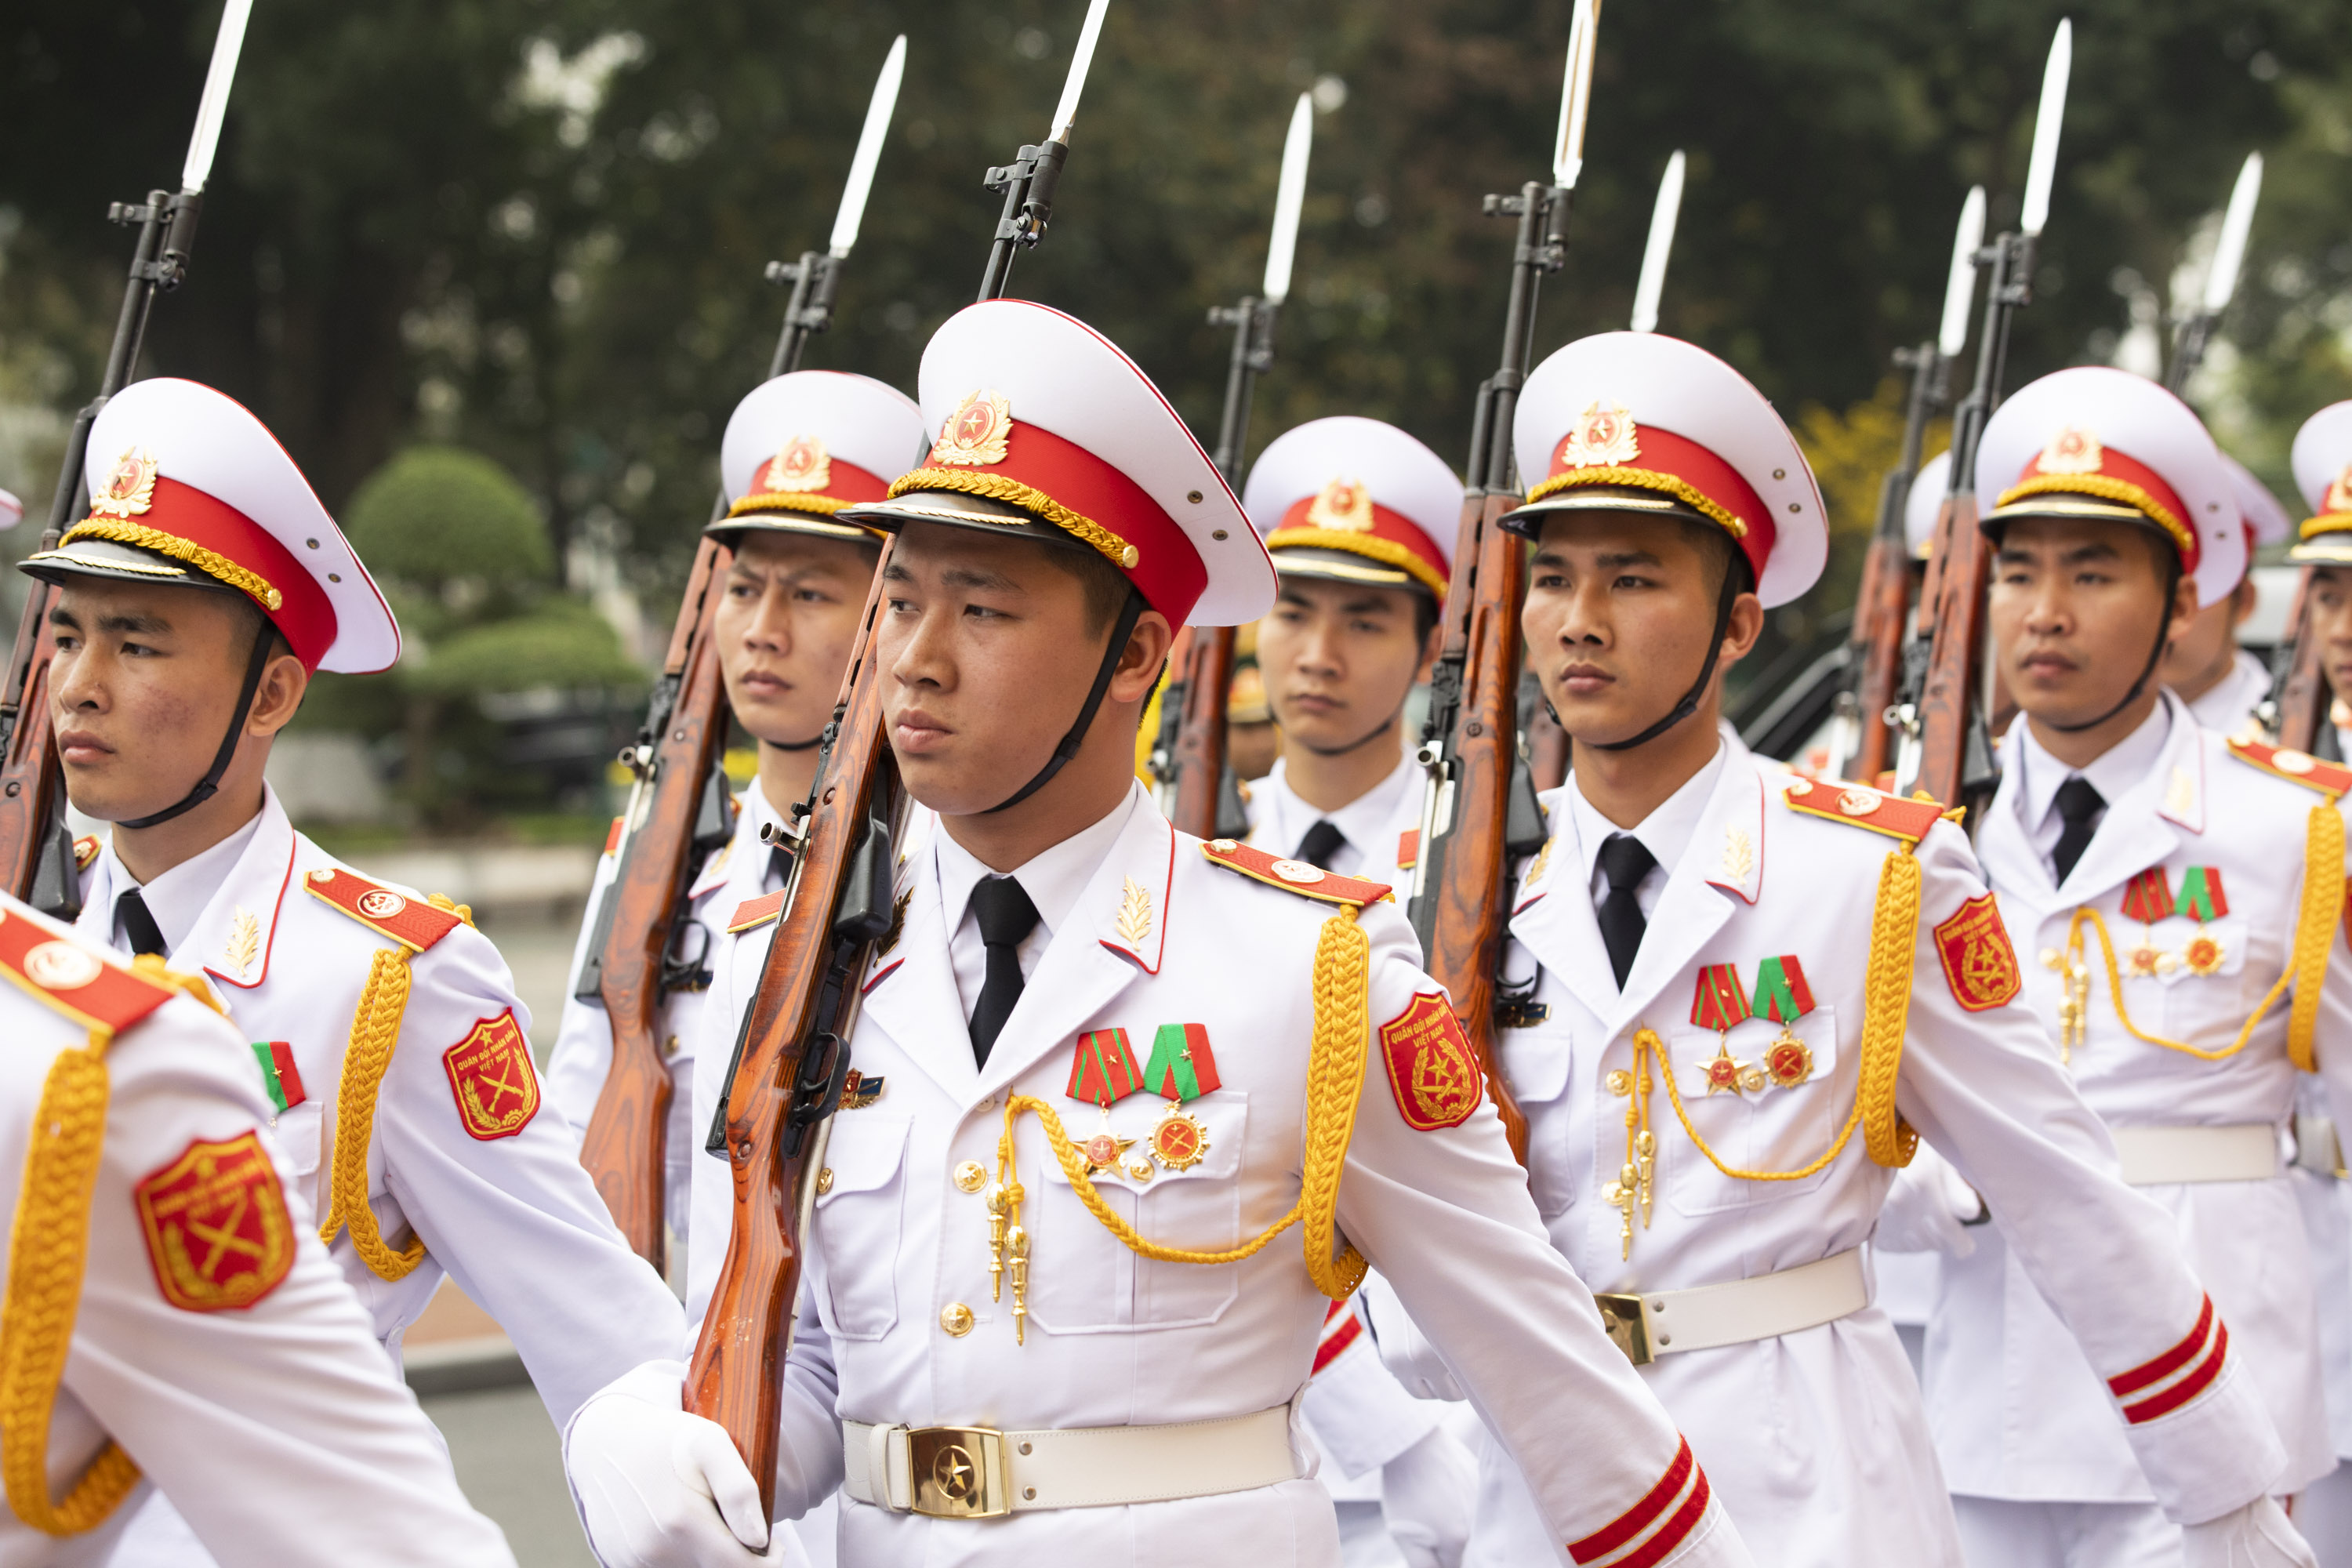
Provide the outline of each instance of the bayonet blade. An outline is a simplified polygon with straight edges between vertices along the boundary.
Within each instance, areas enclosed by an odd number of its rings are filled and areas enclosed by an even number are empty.
[[[845,258],[857,240],[881,151],[900,89],[906,56],[906,37],[900,34],[893,43],[876,83],[866,120],[853,159],[829,247],[832,257]]]
[[[1100,34],[1109,0],[1091,0],[1062,95],[1055,113],[1051,140],[1066,144]]]
[[[1268,305],[1281,305],[1286,299],[1291,281],[1312,138],[1312,94],[1300,93],[1287,130],[1279,178],[1276,207],[1272,229],[1262,294]]]
[[[1554,185],[1565,189],[1574,189],[1581,166],[1597,29],[1597,0],[1575,0],[1566,65],[1561,115],[1555,148]]]
[[[1685,154],[1679,149],[1672,154],[1660,184],[1641,270],[1630,326],[1634,332],[1650,332],[1654,331],[1685,182]]]
[[[2071,68],[2072,43],[2071,19],[2061,19],[2048,57],[2033,135],[2028,179],[2020,224],[2022,234],[2038,237],[2046,224],[2054,178],[2054,172]]]
[[[2207,279],[2202,309],[2208,315],[2218,315],[2227,308],[2234,293],[2262,185],[2264,161],[2260,152],[2249,153],[2231,193]]]
[[[1983,186],[1972,186],[1966,197],[1956,232],[1937,350],[1945,359],[1956,359],[1966,346],[1976,275],[1975,255],[1983,243],[1986,201]]]
[[[226,0],[184,165],[182,189],[188,194],[199,194],[205,188],[215,159],[227,102],[250,16],[252,0]]]

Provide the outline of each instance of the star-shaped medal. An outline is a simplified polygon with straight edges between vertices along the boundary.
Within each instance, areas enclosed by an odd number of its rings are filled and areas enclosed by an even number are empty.
[[[1720,1043],[1717,1057],[1703,1063],[1702,1070],[1706,1081],[1708,1097],[1726,1090],[1739,1096],[1750,1075],[1748,1063],[1730,1057],[1727,1040]]]

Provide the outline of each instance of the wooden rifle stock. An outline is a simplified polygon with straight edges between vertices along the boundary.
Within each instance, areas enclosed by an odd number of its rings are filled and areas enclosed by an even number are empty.
[[[5,888],[12,894],[57,918],[70,919],[79,911],[79,879],[64,811],[63,784],[48,709],[47,682],[56,643],[47,619],[57,591],[37,581],[27,592],[12,656],[6,702],[0,709],[0,731],[5,731],[5,752],[0,753],[0,867],[6,868]]]
[[[2321,639],[2311,633],[2311,567],[2302,569],[2290,621],[2293,653],[2277,682],[2277,745],[2311,753],[2315,749],[2331,701],[2322,661]]]
[[[1181,646],[1172,658],[1177,674],[1162,701],[1178,698],[1169,778],[1163,781],[1169,818],[1177,828],[1204,839],[1246,833],[1246,823],[1235,825],[1224,797],[1227,773],[1225,709],[1234,656],[1235,629],[1230,626],[1184,628]]]
[[[813,805],[764,967],[739,1038],[724,1113],[724,1136],[733,1180],[733,1217],[728,1249],[685,1384],[683,1407],[726,1428],[772,1510],[782,1383],[803,1258],[803,1236],[826,1121],[839,1102],[863,973],[890,921],[895,863],[891,847],[904,817],[904,798],[885,738],[876,637],[890,547],[886,543],[866,608],[859,654],[848,671],[813,788]]]
[[[1874,783],[1890,765],[1890,732],[1884,715],[1895,702],[1901,676],[1903,646],[1909,615],[1910,570],[1906,549],[1899,534],[1891,538],[1883,531],[1874,535],[1866,555],[1858,596],[1852,650],[1860,669],[1855,688],[1856,751],[1843,776],[1863,783]]]
[[[674,693],[658,731],[648,737],[647,788],[633,800],[615,880],[604,894],[611,913],[596,980],[612,1034],[612,1062],[583,1138],[581,1159],[632,1249],[659,1271],[666,1268],[666,1141],[673,1084],[658,1033],[667,956],[687,910],[686,897],[704,847],[697,836],[698,805],[726,745],[729,715],[715,642],[715,618],[732,552],[708,536],[701,541],[664,664],[661,689]]]
[[[1455,560],[1473,568],[1455,571],[1449,585],[1436,680],[1458,684],[1458,705],[1432,820],[1424,824],[1417,876],[1430,917],[1423,932],[1426,972],[1444,985],[1473,1047],[1517,1158],[1526,1164],[1528,1124],[1498,1061],[1496,1030],[1497,977],[1508,914],[1512,794],[1518,758],[1517,698],[1522,660],[1519,617],[1528,574],[1525,542],[1500,528],[1500,520],[1520,503],[1516,493],[1477,492],[1466,498]]]
[[[1948,805],[1964,805],[1969,788],[1980,783],[1969,756],[1979,718],[1986,584],[1991,558],[1991,545],[1978,524],[1976,497],[1969,493],[1947,497],[1937,521],[1932,599],[1927,601],[1931,640],[1927,676],[1920,700],[1921,761],[1916,787]]]

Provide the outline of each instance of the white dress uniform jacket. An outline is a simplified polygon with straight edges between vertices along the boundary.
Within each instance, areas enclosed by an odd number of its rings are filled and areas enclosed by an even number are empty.
[[[1286,763],[1278,759],[1265,778],[1249,784],[1248,810],[1252,826],[1245,842],[1280,856],[1295,855],[1310,826],[1327,818],[1344,835],[1344,844],[1330,856],[1329,871],[1398,888],[1400,903],[1417,840],[1426,772],[1409,755],[1390,774],[1360,797],[1335,812],[1323,812],[1301,799],[1287,783]]]
[[[1530,1184],[1553,1245],[1598,1289],[1651,1294],[1753,1279],[1835,1258],[1869,1239],[1894,1173],[1869,1157],[1860,1128],[1818,1172],[1797,1180],[1751,1181],[1724,1173],[1693,1141],[1661,1079],[1647,1102],[1656,1146],[1654,1203],[1624,1251],[1622,1209],[1608,1200],[1626,1152],[1634,1037],[1646,1026],[1662,1040],[1688,1122],[1733,1170],[1795,1173],[1829,1152],[1858,1106],[1867,963],[1884,863],[1906,842],[1846,820],[1886,809],[1873,792],[1802,781],[1727,741],[1717,763],[1652,817],[1685,815],[1685,848],[1670,858],[1624,989],[1615,987],[1591,890],[1597,845],[1586,845],[1573,781],[1546,798],[1555,838],[1524,872],[1510,928],[1506,982],[1533,981],[1537,1022],[1501,1033],[1503,1066],[1529,1121]],[[1943,933],[1974,929],[1979,962],[1999,957],[1977,866],[1958,828],[1937,821],[1916,845],[1922,882],[1895,1110],[1983,1194],[2034,1283],[2056,1301],[2100,1372],[2124,1374],[2177,1347],[2199,1319],[2203,1291],[2180,1258],[2164,1209],[2118,1183],[2113,1144],[2061,1070],[2046,1035],[2024,1005],[2001,1003],[2002,965],[1988,962],[1962,997],[1947,977]],[[1886,1318],[1871,1305],[1811,1329],[1708,1349],[1662,1352],[1642,1373],[1687,1436],[1759,1560],[1795,1568],[1873,1563],[1958,1565],[1958,1544],[1916,1384]],[[2113,1402],[2095,1414],[2126,1464],[2137,1452],[2169,1509],[2195,1520],[2237,1506],[2276,1475],[2279,1446],[2234,1357],[2200,1394],[2163,1418],[2127,1427]],[[1803,1054],[1773,1051],[1781,1025],[1758,1014],[1723,1033],[1691,1021],[1707,965],[1733,964],[1741,989],[1757,984],[1760,961],[1797,958],[1814,1005],[1789,1026]],[[1470,1561],[1486,1565],[1540,1562],[1550,1538],[1535,1527],[1516,1477],[1490,1457]],[[1749,1070],[1739,1089],[1711,1094],[1706,1064],[1722,1053]],[[1800,1082],[1757,1081],[1766,1064],[1807,1068]],[[1797,809],[1791,790],[1829,818]]]
[[[1124,1028],[1142,1052],[1160,1024],[1199,1025],[1223,1085],[1184,1104],[1207,1133],[1203,1159],[1180,1171],[1142,1160],[1165,1101],[1146,1090],[1112,1106],[1112,1134],[1138,1142],[1096,1184],[1115,1209],[1154,1242],[1197,1249],[1233,1248],[1288,1212],[1300,1194],[1313,952],[1332,906],[1263,885],[1204,858],[1201,842],[1172,829],[1139,787],[1096,829],[1082,861],[1046,851],[1062,900],[1034,892],[1045,921],[1022,951],[1027,984],[984,1067],[975,1068],[959,969],[970,858],[942,841],[917,849],[902,874],[903,927],[868,978],[852,1055],[872,1100],[835,1118],[809,1248],[803,1310],[784,1389],[779,1511],[793,1516],[843,1480],[843,1423],[983,1424],[1002,1429],[1146,1426],[1244,1416],[1293,1404],[1306,1382],[1328,1304],[1311,1284],[1290,1231],[1242,1263],[1208,1267],[1141,1258],[1081,1205],[1033,1116],[1022,1117],[1015,1142],[1031,1244],[1026,1345],[1015,1343],[1012,1292],[992,1300],[983,1180],[994,1168],[1009,1093],[1042,1098],[1079,1140],[1098,1131],[1097,1106],[1067,1097],[1079,1035]],[[1693,1567],[1748,1560],[1673,1430],[1601,1331],[1591,1299],[1548,1247],[1496,1117],[1475,1110],[1459,1126],[1415,1131],[1391,1096],[1377,1028],[1437,989],[1417,966],[1411,932],[1393,904],[1372,904],[1360,917],[1370,942],[1370,1016],[1375,1034],[1337,1206],[1340,1228],[1439,1342],[1484,1415],[1525,1468],[1559,1538],[1663,1541],[1657,1558]],[[1300,1479],[1184,1500],[1024,1512],[992,1521],[940,1521],[844,1499],[839,1562],[854,1567],[918,1562],[1337,1564],[1332,1508],[1321,1484]],[[708,1012],[697,1102],[713,1105],[725,1077],[716,1020],[740,1016],[763,961],[772,923],[739,937],[722,963],[721,1000]],[[697,1168],[697,1190],[729,1187],[728,1167],[715,1160]],[[722,1237],[706,1208],[696,1235]],[[943,880],[959,856],[953,909]]]
[[[372,1316],[378,1336],[397,1357],[401,1334],[424,1311],[445,1271],[509,1334],[557,1423],[626,1367],[674,1348],[681,1320],[675,1297],[623,1241],[576,1157],[576,1136],[560,1111],[541,1102],[520,1126],[484,1136],[468,1121],[457,1084],[467,1042],[511,1028],[527,1037],[529,1016],[495,947],[467,922],[411,958],[407,1004],[381,1086],[373,1130],[339,1128],[336,1110],[354,1014],[377,955],[398,944],[310,890],[313,882],[355,872],[292,828],[272,791],[251,835],[169,957],[173,967],[208,975],[236,1028],[251,1039],[289,1044],[307,1097],[279,1115],[277,1125],[304,1197],[323,1215],[328,1210],[330,1161],[338,1140],[368,1135],[367,1200],[385,1245],[398,1251],[413,1235],[425,1241],[425,1259],[398,1281],[381,1279],[356,1253],[348,1228],[337,1232],[330,1249]],[[110,934],[116,897],[133,883],[109,847],[87,873],[81,930],[102,942]],[[515,1091],[538,1096],[527,1072],[514,1078]],[[394,889],[396,898],[424,906],[421,894]]]
[[[2242,647],[2235,652],[2231,672],[2187,707],[2199,725],[2228,738],[2246,734],[2254,708],[2267,698],[2271,681],[2270,672],[2262,660]]]
[[[708,858],[688,887],[689,922],[671,952],[673,960],[699,973],[697,984],[666,993],[661,1005],[659,1032],[673,1083],[665,1148],[665,1215],[681,1257],[688,1249],[690,1232],[690,1175],[708,1125],[694,1123],[692,1083],[699,1023],[716,956],[726,939],[725,920],[740,902],[782,885],[772,870],[772,850],[760,837],[762,827],[782,823],[755,781],[737,797],[738,813],[731,839]],[[594,932],[592,921],[583,923],[571,964],[561,1023],[548,1074],[549,1095],[577,1137],[583,1138],[611,1068],[613,1040],[609,1017],[601,999],[584,1000],[574,995]],[[610,851],[599,858],[588,906],[593,911],[617,875],[618,857]]]
[[[367,1321],[313,1233],[289,1163],[268,1133],[254,1056],[236,1033],[194,998],[173,995],[117,1035],[103,1057],[110,1083],[94,1192],[59,1236],[88,1223],[78,1309],[47,1438],[48,1497],[59,1500],[111,1439],[144,1478],[101,1523],[82,1534],[54,1537],[0,1510],[0,1563],[8,1568],[102,1563],[142,1500],[160,1487],[214,1554],[230,1563],[351,1563],[511,1566],[513,1560],[497,1529],[466,1504],[436,1435],[375,1342]],[[61,1009],[88,1000],[101,961],[60,928],[12,900],[0,900],[9,980],[0,996],[0,1247],[18,1247],[27,1151],[45,1081],[61,1053],[89,1046],[89,1026]],[[244,1305],[215,1310],[202,1294],[214,1289]],[[152,994],[157,988],[113,972],[112,984]],[[203,1189],[196,1162],[209,1161],[215,1185]],[[226,1238],[219,1247],[185,1246],[207,1234]]]
[[[2039,783],[2043,800],[2067,773],[2020,724],[2009,732],[2009,761],[1977,844],[2006,921],[2028,961],[2022,1005],[2057,1030],[2064,982],[2048,960],[2064,949],[2076,910],[2098,910],[2116,946],[2123,1002],[2142,1032],[2210,1051],[2226,1049],[2290,963],[2304,877],[2307,816],[2327,797],[2241,760],[2169,693],[2136,741],[2150,752],[2109,800],[2092,842],[2059,887],[2020,806]],[[1945,1261],[1945,1292],[1929,1335],[1928,1392],[1939,1450],[1954,1491],[2014,1500],[2168,1501],[2133,1460],[2094,1373],[2000,1239],[1982,1235],[1972,1258]],[[2147,1184],[2231,1336],[2232,1352],[2285,1443],[2288,1463],[2266,1482],[2275,1494],[2294,1491],[2334,1466],[2323,1413],[2311,1264],[2295,1202],[2283,1168],[2268,1178]],[[2084,931],[2088,1020],[2067,1068],[2086,1104],[2112,1129],[2263,1128],[2279,1149],[2292,1116],[2297,1074],[2286,1050],[2290,998],[2282,995],[2237,1053],[2212,1062],[2133,1037],[2119,1017],[2095,931]],[[2341,1122],[2352,1077],[2352,989],[2339,922],[2330,922],[2330,962],[2317,1005],[2318,1065]],[[2221,884],[2227,911],[2201,923],[2184,911],[2147,924],[2124,913],[2130,883],[2154,866],[2177,895],[2192,867]],[[2209,973],[2196,973],[2186,955],[2200,939],[2219,943]],[[2143,946],[2166,956],[2158,972],[2134,974],[2131,953]]]

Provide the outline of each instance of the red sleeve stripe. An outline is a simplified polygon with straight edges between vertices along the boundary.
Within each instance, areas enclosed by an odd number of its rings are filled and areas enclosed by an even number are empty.
[[[1318,1374],[1332,1362],[1356,1342],[1362,1332],[1362,1321],[1351,1313],[1342,1323],[1323,1337],[1316,1352],[1310,1375]]]
[[[2192,1373],[2162,1391],[2123,1410],[2128,1424],[2137,1425],[2154,1420],[2178,1408],[2198,1396],[2218,1377],[2225,1363],[2228,1342],[2226,1325],[2219,1327],[2211,1352]]]
[[[1696,1463],[1686,1438],[1682,1441],[1677,1455],[1658,1483],[1634,1505],[1601,1529],[1568,1545],[1568,1551],[1579,1564],[1590,1564],[1614,1552],[1650,1528],[1682,1492]]]
[[[2111,1393],[2120,1400],[2170,1376],[2193,1361],[2205,1347],[2215,1318],[2210,1295],[2205,1298],[2197,1322],[2187,1336],[2154,1359],[2108,1379]]]
[[[1710,1486],[1702,1469],[1697,1471],[1691,1491],[1679,1510],[1657,1533],[1633,1552],[1619,1560],[1610,1568],[1653,1568],[1683,1545],[1706,1511],[1710,1498]]]

